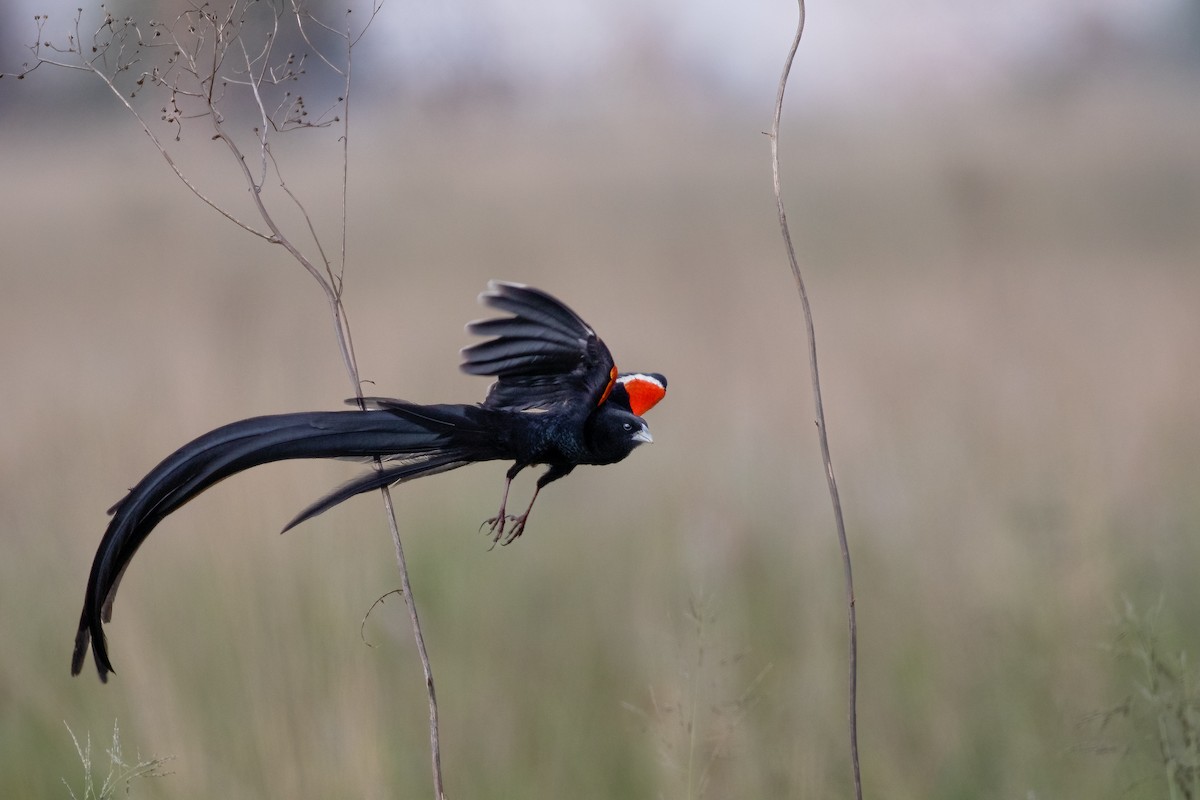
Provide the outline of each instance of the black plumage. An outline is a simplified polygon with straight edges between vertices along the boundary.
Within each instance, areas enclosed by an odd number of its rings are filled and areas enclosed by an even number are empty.
[[[491,339],[464,349],[462,369],[470,374],[496,376],[483,403],[422,405],[385,398],[365,398],[366,410],[305,412],[255,417],[220,427],[183,446],[150,471],[109,513],[113,515],[93,562],[75,642],[71,673],[80,673],[90,645],[102,681],[112,670],[102,624],[109,622],[119,581],[140,545],[161,520],[219,481],[260,464],[298,458],[342,458],[379,459],[376,469],[346,484],[304,509],[283,530],[287,530],[359,493],[483,461],[511,460],[499,513],[485,522],[494,542],[509,543],[521,535],[539,490],[582,464],[608,464],[622,460],[640,443],[653,441],[640,415],[665,393],[666,380],[660,375],[649,376],[651,400],[632,404],[623,380],[647,378],[641,375],[619,376],[608,348],[580,317],[549,294],[520,284],[492,282],[481,301],[512,316],[470,323],[468,331]],[[506,509],[510,482],[524,467],[547,465],[523,514],[509,515]]]

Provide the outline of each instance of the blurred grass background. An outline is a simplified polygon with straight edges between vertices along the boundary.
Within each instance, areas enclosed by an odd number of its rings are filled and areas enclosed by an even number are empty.
[[[490,277],[530,282],[562,297],[599,329],[623,368],[665,372],[670,396],[649,415],[656,442],[614,468],[580,470],[545,494],[526,536],[493,552],[475,529],[497,506],[504,465],[477,466],[402,488],[398,508],[439,692],[450,797],[697,797],[731,798],[846,795],[842,578],[815,441],[798,303],[785,264],[770,192],[766,105],[672,106],[633,101],[588,113],[547,117],[499,106],[420,113],[374,107],[353,129],[347,298],[367,391],[425,402],[481,399],[485,384],[456,371],[463,323],[482,314],[474,299]],[[1088,715],[1121,702],[1132,686],[1106,649],[1123,596],[1146,608],[1161,600],[1171,646],[1200,652],[1197,532],[1200,527],[1200,316],[1200,100],[1187,79],[1103,75],[1049,96],[1019,92],[844,115],[789,114],[782,149],[790,212],[815,307],[830,430],[855,560],[860,628],[860,739],[867,793],[897,798],[1162,797],[1153,764],[1132,758],[1143,732],[1090,725]],[[129,120],[110,110],[83,128],[61,109],[39,106],[5,118],[0,210],[5,248],[0,295],[0,515],[4,529],[0,570],[0,797],[63,797],[82,771],[64,724],[104,745],[118,719],[127,756],[172,757],[170,777],[137,783],[133,797],[408,797],[428,793],[426,701],[399,597],[361,621],[375,599],[398,584],[380,502],[365,496],[280,538],[273,533],[304,504],[360,468],[306,462],[268,466],[224,483],[165,522],[135,558],[108,631],[117,674],[108,686],[67,674],[71,637],[105,509],[160,458],[191,437],[238,417],[336,406],[349,394],[320,293],[286,256],[235,230],[184,192]],[[330,237],[337,212],[338,150],[333,132],[290,140],[284,168]],[[202,135],[182,144],[184,159],[217,177],[228,167]],[[232,171],[220,190],[231,204],[244,202]]]

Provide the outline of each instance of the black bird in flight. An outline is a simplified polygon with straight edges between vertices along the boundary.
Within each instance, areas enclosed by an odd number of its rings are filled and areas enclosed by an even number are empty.
[[[548,293],[520,284],[492,281],[480,301],[510,316],[469,323],[468,332],[492,338],[464,349],[461,368],[469,374],[496,377],[483,403],[420,405],[396,399],[366,398],[361,410],[304,412],[256,417],[220,427],[186,444],[155,467],[108,512],[113,515],[93,561],[74,647],[71,674],[80,673],[90,644],[102,682],[112,670],[102,624],[109,622],[118,583],[140,545],[161,520],[219,481],[256,465],[297,458],[351,458],[377,460],[377,468],[355,479],[304,509],[284,527],[284,532],[359,493],[488,460],[511,461],[498,514],[485,522],[494,541],[507,545],[522,534],[539,490],[583,464],[599,465],[619,462],[652,436],[641,416],[665,395],[667,380],[660,374],[619,373],[605,344],[582,318]],[[547,465],[523,514],[509,515],[506,510],[511,481],[522,469],[535,465]]]

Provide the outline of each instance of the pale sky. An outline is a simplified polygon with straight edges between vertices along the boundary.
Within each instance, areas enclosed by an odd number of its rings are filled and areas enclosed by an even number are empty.
[[[664,64],[697,78],[700,85],[755,97],[772,94],[794,27],[797,7],[791,0],[396,0],[386,0],[365,48],[375,63],[385,63],[399,81],[436,92],[441,85],[492,77],[521,89],[562,93],[612,75],[636,76]],[[807,34],[796,63],[795,89],[818,101],[855,103],[865,96],[885,97],[932,93],[970,93],[1071,60],[1083,49],[1156,43],[1170,36],[1171,15],[1193,0],[905,0],[838,0],[834,2],[809,2]],[[96,14],[100,0],[17,0],[29,15],[16,14],[17,20],[48,11],[64,28],[78,5]],[[365,19],[370,0],[345,0],[358,19]],[[108,0],[108,7],[120,14],[126,0]]]
[[[773,85],[795,25],[796,4],[790,0],[558,0],[546,3],[522,0],[388,0],[381,20],[406,67],[462,58],[474,49],[486,65],[500,66],[520,79],[545,84],[567,83],[625,63],[631,50],[659,48],[669,58],[733,88],[751,90]],[[1013,72],[1071,57],[1078,49],[1111,40],[1135,43],[1160,35],[1170,14],[1187,0],[1010,0],[907,0],[843,0],[809,3],[805,41],[796,68],[821,75],[820,84],[831,94],[900,89],[959,91],[1006,79]]]

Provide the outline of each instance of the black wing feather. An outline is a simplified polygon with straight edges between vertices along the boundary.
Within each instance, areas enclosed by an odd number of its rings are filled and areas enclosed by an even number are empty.
[[[542,290],[521,284],[499,281],[490,281],[488,290],[481,295],[484,302],[491,307],[528,319],[545,327],[569,335],[592,333],[590,326],[576,313],[560,301]]]
[[[482,303],[514,316],[473,322],[468,327],[468,332],[493,338],[464,349],[462,369],[469,374],[497,376],[483,405],[492,408],[519,410],[574,407],[578,413],[590,413],[606,396],[611,387],[614,373],[613,359],[606,345],[580,316],[549,294],[525,285],[493,281],[480,297]]]
[[[555,342],[537,338],[510,336],[506,335],[480,344],[472,348],[471,372],[475,374],[496,375],[502,374],[513,375],[524,373],[543,374],[550,372],[565,372],[574,369],[579,362],[579,348],[567,349]]]
[[[543,339],[566,347],[575,348],[580,338],[575,331],[568,332],[536,322],[526,322],[514,317],[473,321],[468,326],[469,333],[480,336],[498,336],[502,335]]]

